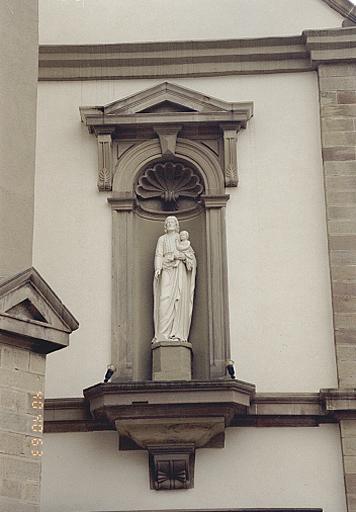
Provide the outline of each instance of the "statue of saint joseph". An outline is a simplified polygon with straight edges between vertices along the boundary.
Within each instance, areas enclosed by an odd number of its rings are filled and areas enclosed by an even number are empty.
[[[162,341],[180,341],[187,342],[191,323],[196,273],[196,258],[189,240],[189,235],[187,231],[179,232],[179,223],[177,218],[169,215],[164,222],[165,234],[159,237],[156,249],[154,266],[155,270],[154,279],[154,322],[155,334],[153,342]]]

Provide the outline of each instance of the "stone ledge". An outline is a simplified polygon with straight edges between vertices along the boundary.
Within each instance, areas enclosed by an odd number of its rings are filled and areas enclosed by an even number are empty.
[[[151,510],[153,509],[148,510],[134,511],[137,512],[323,512],[321,508],[208,508],[210,509],[204,508],[206,509],[169,509]],[[123,512],[134,512],[132,511],[120,511]],[[109,512],[115,512],[114,510]]]
[[[188,76],[206,76],[240,74],[274,72],[285,72],[310,70],[311,66],[302,36],[292,37],[272,37],[252,39],[193,41],[91,45],[54,45],[40,46],[39,55],[39,80],[76,80],[179,77]]]
[[[306,30],[299,36],[254,38],[248,39],[133,43],[92,45],[54,45],[40,46],[39,55],[39,80],[52,81],[112,79],[162,78],[216,76],[288,72],[299,72],[316,70],[320,63],[344,63],[356,61],[356,27],[317,30]],[[356,18],[355,10],[347,12],[347,16]],[[330,0],[330,4],[339,1]]]
[[[356,413],[356,389],[323,389],[318,393],[253,393],[253,386],[247,384],[245,391],[247,395],[252,391],[250,406],[236,411],[230,419],[229,427],[314,427],[321,424],[338,422],[342,419],[352,418]],[[45,404],[45,433],[68,432],[78,432],[108,430],[116,430],[114,424],[101,414],[100,419],[96,419],[91,415],[88,401],[82,398],[65,398],[61,399],[46,399]],[[175,382],[159,383],[137,383],[107,384],[108,388],[105,394],[115,393],[115,385],[127,390],[122,402],[127,404],[121,411],[126,414],[131,404],[134,408],[136,417],[142,417],[150,408],[152,413],[157,414],[164,418],[172,415],[172,409],[176,410],[176,416],[180,417],[185,408],[176,404]],[[181,393],[187,395],[187,391],[196,387],[195,397],[197,401],[190,404],[191,416],[194,410],[198,410],[201,414],[207,408],[202,407],[200,388],[217,392],[216,383],[198,381],[184,382],[185,388]],[[224,408],[216,401],[210,404],[210,412],[219,415]],[[136,445],[126,439],[122,439],[122,449],[137,449]],[[221,446],[222,440],[218,435],[208,446],[212,447]],[[235,383],[228,381],[219,381],[222,390],[226,384],[228,389]],[[100,386],[105,386],[100,384],[88,389],[100,391]],[[146,398],[140,393],[146,389]],[[172,402],[165,405],[162,401]],[[151,403],[147,403],[149,394]]]

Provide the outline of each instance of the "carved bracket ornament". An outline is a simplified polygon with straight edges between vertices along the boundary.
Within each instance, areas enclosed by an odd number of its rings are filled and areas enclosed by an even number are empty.
[[[91,414],[98,421],[108,421],[119,433],[119,450],[146,450],[148,454],[150,488],[157,490],[175,490],[192,488],[194,484],[194,463],[196,450],[202,448],[224,448],[225,428],[233,425],[235,417],[241,414],[245,416],[251,404],[256,388],[251,384],[236,380],[221,381],[191,381],[116,383],[98,384],[84,390],[84,396],[89,401]]]
[[[162,202],[163,210],[168,211],[174,211],[178,210],[178,202],[180,198],[186,198],[197,199],[203,192],[203,186],[200,178],[193,169],[181,163],[168,161],[169,162],[159,162],[152,166],[148,167],[140,178],[136,187],[136,193],[139,198],[148,199],[159,198]]]
[[[229,126],[231,125],[220,125],[223,133],[224,151],[224,167],[225,187],[236,187],[238,184],[238,178],[237,155],[237,135],[241,125]]]
[[[174,84],[164,82],[156,86],[105,106],[95,107],[80,107],[82,122],[88,127],[89,133],[96,134],[98,146],[98,191],[111,191],[113,174],[129,145],[138,144],[156,137],[160,143],[162,159],[173,159],[176,155],[177,137],[188,139],[197,139],[211,149],[222,162],[222,170],[226,187],[236,187],[238,182],[237,171],[237,136],[240,129],[246,128],[248,120],[253,116],[253,102],[235,103],[226,102]]]
[[[187,489],[193,487],[195,449],[194,444],[180,445],[168,444],[164,446],[154,445],[148,446],[150,477],[150,488],[157,490],[170,490]]]

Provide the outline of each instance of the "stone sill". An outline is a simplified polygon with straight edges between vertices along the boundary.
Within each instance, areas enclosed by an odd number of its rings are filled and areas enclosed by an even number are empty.
[[[253,385],[242,383],[246,385],[245,389],[248,394],[252,392],[250,405],[244,412],[241,408],[231,419],[229,427],[315,427],[321,424],[330,423],[338,423],[341,419],[350,418],[356,418],[356,389],[344,389],[322,390],[318,393],[253,393]],[[115,425],[111,423],[104,417],[94,419],[90,412],[89,401],[83,398],[60,398],[56,399],[46,399],[44,416],[45,420],[44,430],[46,433],[115,430]],[[146,390],[146,400],[131,400],[138,415],[150,405],[152,412],[159,407],[161,412],[165,410],[162,403],[157,403],[157,396],[169,396],[171,392],[176,393],[178,383],[173,382],[159,383],[146,382],[142,383],[107,384],[107,392],[112,393],[119,388],[126,390],[126,398],[136,396],[139,391]],[[192,382],[179,383],[180,390],[195,389],[199,398],[199,390],[204,386],[205,390],[216,390],[216,383]],[[234,386],[233,381],[221,381],[217,384],[222,388],[230,388]],[[210,406],[210,414],[219,413],[218,405],[214,401]],[[191,410],[197,409],[201,406],[201,402],[194,402]],[[88,389],[94,390],[104,385],[98,385]],[[156,395],[156,403],[147,404],[150,400],[154,400]]]

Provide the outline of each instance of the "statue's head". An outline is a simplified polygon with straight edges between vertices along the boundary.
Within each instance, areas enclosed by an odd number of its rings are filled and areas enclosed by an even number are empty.
[[[179,224],[178,219],[174,216],[168,216],[165,220],[164,226],[165,232],[166,233],[170,231],[174,231],[178,233],[179,233]]]

